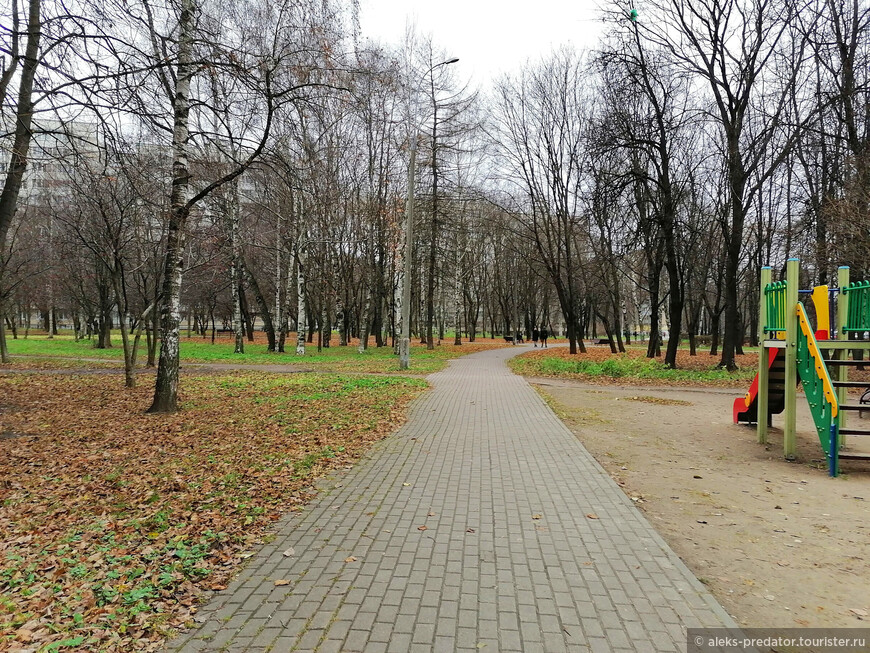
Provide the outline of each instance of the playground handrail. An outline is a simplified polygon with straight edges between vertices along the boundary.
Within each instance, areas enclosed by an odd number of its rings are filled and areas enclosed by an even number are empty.
[[[786,318],[787,314],[786,297],[787,281],[781,281],[768,284],[765,287],[764,292],[767,309],[766,313],[767,317],[767,323],[764,327],[764,331],[768,333],[782,332],[786,331]]]
[[[842,289],[843,293],[848,294],[848,309],[846,323],[842,327],[844,332],[861,332],[870,330],[870,281],[865,281],[861,282],[854,282]]]
[[[795,310],[801,331],[805,337],[807,349],[812,360],[816,378],[814,381],[821,384],[824,397],[831,408],[831,420],[837,416],[839,408],[836,394],[823,358],[819,350],[804,307],[802,303],[798,303]],[[802,380],[807,380],[802,376]]]

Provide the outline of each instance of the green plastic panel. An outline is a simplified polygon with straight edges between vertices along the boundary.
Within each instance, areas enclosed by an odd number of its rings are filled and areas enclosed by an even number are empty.
[[[870,281],[850,283],[842,292],[845,293],[848,303],[848,309],[846,323],[843,327],[843,332],[859,332],[870,331]]]
[[[781,281],[768,284],[765,288],[764,292],[767,311],[767,323],[763,330],[768,333],[786,331],[787,307],[786,297],[787,281]]]

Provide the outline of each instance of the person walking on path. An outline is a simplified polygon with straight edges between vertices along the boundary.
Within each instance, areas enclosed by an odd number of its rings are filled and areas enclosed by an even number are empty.
[[[534,344],[534,347],[537,347],[537,345],[539,338],[539,331],[537,328],[533,328],[532,333],[532,340]]]
[[[548,330],[546,326],[542,325],[539,332],[539,336],[541,343],[542,348],[547,348]]]

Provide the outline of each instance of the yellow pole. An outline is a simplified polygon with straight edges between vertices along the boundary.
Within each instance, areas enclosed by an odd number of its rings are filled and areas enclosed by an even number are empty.
[[[825,285],[814,287],[811,297],[816,313],[816,330],[827,333],[826,339],[831,339],[830,315],[829,296],[829,287]]]

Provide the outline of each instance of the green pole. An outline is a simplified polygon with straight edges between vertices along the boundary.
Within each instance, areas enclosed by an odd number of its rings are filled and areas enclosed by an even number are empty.
[[[795,312],[798,298],[800,263],[799,259],[793,258],[788,260],[786,270],[786,299],[785,303],[786,331],[784,407],[783,447],[785,459],[792,460],[796,457],[796,421],[797,381],[796,352],[798,321]]]
[[[848,340],[848,333],[843,329],[847,322],[849,294],[842,291],[850,284],[850,270],[848,266],[839,266],[837,274],[839,292],[837,296],[836,324],[834,325],[837,340]],[[836,371],[836,380],[844,382],[848,380],[848,366],[840,365]],[[838,403],[843,404],[847,402],[847,390],[844,386],[837,389]],[[838,411],[839,429],[846,428],[846,418],[845,411]],[[843,359],[848,357],[848,349],[836,349],[836,358]],[[840,434],[839,447],[845,446],[845,436]]]
[[[771,283],[772,273],[770,266],[766,266],[761,268],[760,281],[760,289],[759,328],[760,340],[758,368],[757,420],[757,431],[758,443],[767,444],[768,426],[769,380],[768,350],[765,346],[767,335],[764,330],[767,323],[767,303],[765,293],[766,286]]]

